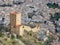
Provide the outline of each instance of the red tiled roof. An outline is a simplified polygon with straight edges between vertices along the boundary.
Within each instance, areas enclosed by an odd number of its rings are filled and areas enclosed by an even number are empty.
[[[18,13],[15,11],[10,13],[13,14],[14,14],[14,15]]]
[[[21,24],[16,26],[19,26],[17,27],[23,26]]]

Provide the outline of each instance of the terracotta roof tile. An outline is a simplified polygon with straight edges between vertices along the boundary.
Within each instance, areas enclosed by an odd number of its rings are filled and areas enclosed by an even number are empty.
[[[14,15],[18,13],[15,11],[10,13],[13,14],[14,14]]]
[[[19,27],[23,25],[17,25]]]

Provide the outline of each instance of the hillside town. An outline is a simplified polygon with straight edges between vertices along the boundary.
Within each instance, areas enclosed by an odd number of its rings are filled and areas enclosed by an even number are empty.
[[[60,0],[0,0],[0,45],[60,45]]]

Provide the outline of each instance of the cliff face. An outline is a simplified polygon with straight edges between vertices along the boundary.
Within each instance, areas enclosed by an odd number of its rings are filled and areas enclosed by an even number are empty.
[[[56,9],[52,9],[52,8],[50,9],[50,8],[48,8],[48,6],[46,5],[49,2],[53,3],[53,2],[57,2],[58,4],[59,0],[56,1],[56,0],[54,0],[52,1],[52,0],[0,0],[0,15],[5,15],[5,18],[8,18],[9,19],[9,13],[13,11],[21,12],[22,13],[22,19],[23,21],[22,21],[23,23],[27,23],[33,20],[33,21],[36,21],[37,20],[38,23],[40,21],[44,22],[44,21],[46,21],[50,19],[50,14],[49,13],[53,13],[54,14],[56,12]],[[34,13],[34,15],[32,16],[32,18],[28,18],[28,13],[33,14]],[[59,9],[57,9],[58,11]],[[2,6],[2,5],[4,5]],[[36,19],[36,18],[38,18]],[[12,5],[12,6],[11,6]],[[59,11],[58,12],[59,12]],[[37,19],[38,19],[38,20]]]

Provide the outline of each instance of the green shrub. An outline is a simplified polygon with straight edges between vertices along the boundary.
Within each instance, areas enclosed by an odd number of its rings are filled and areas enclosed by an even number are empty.
[[[3,37],[3,35],[4,34],[0,33],[0,37]]]
[[[47,3],[47,6],[50,8],[54,8],[52,9],[59,8],[58,4],[54,3]]]
[[[13,34],[11,35],[11,39],[14,39],[15,38]]]
[[[55,13],[53,17],[52,14],[50,20],[58,21],[58,20],[60,17],[60,13]]]

